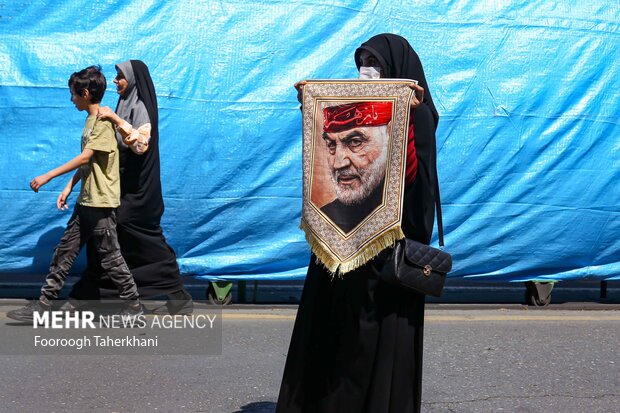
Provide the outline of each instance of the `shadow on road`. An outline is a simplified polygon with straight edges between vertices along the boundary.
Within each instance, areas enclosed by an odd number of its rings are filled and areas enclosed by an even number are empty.
[[[241,407],[241,410],[236,411],[233,413],[275,413],[276,403],[272,402],[253,402]]]

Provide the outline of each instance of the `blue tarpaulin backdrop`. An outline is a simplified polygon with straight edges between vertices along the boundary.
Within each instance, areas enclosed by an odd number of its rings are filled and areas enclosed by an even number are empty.
[[[420,56],[441,118],[438,133],[438,159],[447,247],[455,259],[453,277],[474,277],[478,280],[579,279],[620,279],[620,10],[617,1],[557,2],[547,0],[519,2],[481,0],[440,2],[381,0],[275,1],[19,0],[0,0],[0,136],[2,147],[0,166],[0,273],[43,273],[71,212],[55,210],[55,199],[70,176],[55,179],[36,195],[27,187],[30,179],[78,155],[84,116],[72,106],[66,80],[72,72],[92,64],[101,63],[110,83],[103,104],[115,107],[117,96],[113,87],[114,63],[139,58],[149,65],[159,98],[162,174],[166,211],[162,222],[166,237],[175,250],[183,273],[214,279],[287,279],[304,277],[310,253],[299,227],[301,208],[301,116],[293,83],[304,78],[357,78],[353,52],[368,37],[386,31],[405,36]]]

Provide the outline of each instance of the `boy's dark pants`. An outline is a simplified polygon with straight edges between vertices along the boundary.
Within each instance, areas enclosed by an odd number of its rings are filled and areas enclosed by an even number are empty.
[[[107,208],[89,207],[76,204],[73,214],[68,223],[64,233],[59,243],[55,249],[44,285],[41,290],[41,297],[51,301],[57,299],[60,291],[65,283],[68,273],[81,248],[92,236],[94,240],[99,257],[101,266],[117,287],[119,291],[120,298],[124,300],[134,300],[138,298],[137,288],[132,276],[121,254],[116,231],[116,217],[114,208]]]

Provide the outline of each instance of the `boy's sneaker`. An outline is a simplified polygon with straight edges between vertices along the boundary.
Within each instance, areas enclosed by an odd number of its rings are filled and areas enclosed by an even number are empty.
[[[118,314],[122,317],[136,317],[144,315],[144,310],[142,305],[139,300],[133,300],[125,303],[123,307]]]
[[[72,298],[69,298],[60,308],[59,306],[59,310],[65,312],[75,312],[83,310],[86,307],[87,303],[86,301],[77,300]]]
[[[32,322],[34,318],[34,313],[37,312],[41,313],[51,311],[51,304],[45,303],[40,300],[35,300],[30,302],[25,306],[21,308],[7,312],[7,317],[18,321],[25,322]]]

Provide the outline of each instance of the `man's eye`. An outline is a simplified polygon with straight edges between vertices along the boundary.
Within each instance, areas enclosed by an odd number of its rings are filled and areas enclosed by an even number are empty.
[[[348,146],[352,148],[356,148],[362,145],[363,141],[359,139],[354,139],[350,141],[349,140]]]

